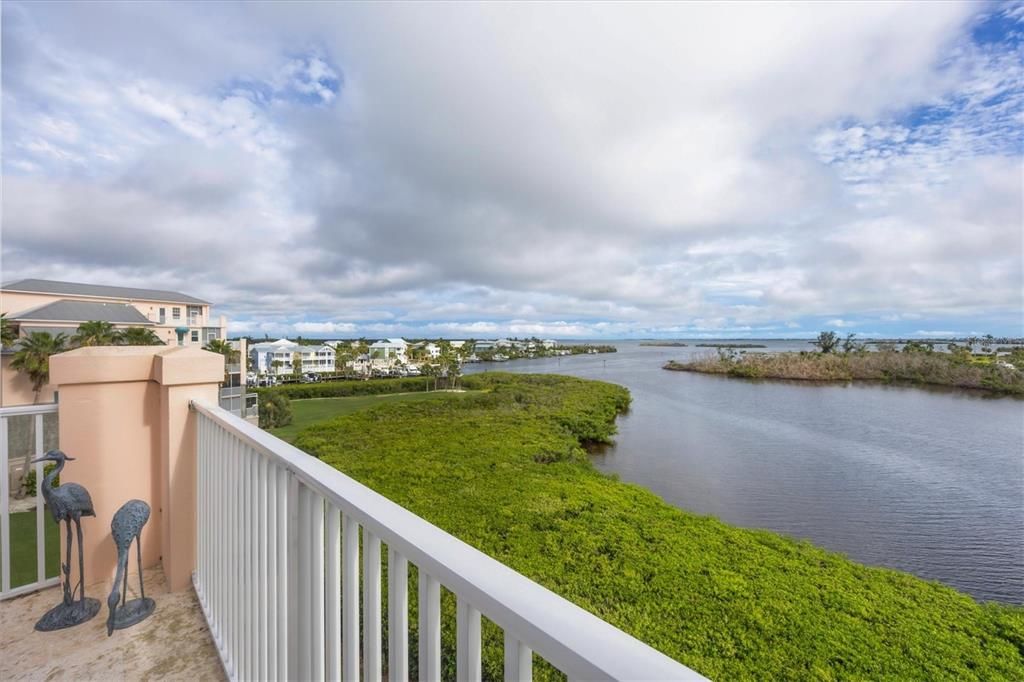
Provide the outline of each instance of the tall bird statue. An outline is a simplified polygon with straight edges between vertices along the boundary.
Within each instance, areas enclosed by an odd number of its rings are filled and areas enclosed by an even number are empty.
[[[111,592],[107,600],[109,612],[107,623],[108,636],[112,635],[114,629],[121,629],[136,624],[150,615],[156,606],[154,600],[145,596],[142,571],[141,554],[141,533],[150,516],[150,507],[146,502],[134,499],[127,502],[114,514],[111,524],[112,536],[116,545],[118,558],[116,574]],[[138,572],[141,598],[126,603],[127,593],[127,566],[130,547],[133,539],[136,543]],[[123,580],[123,594],[120,592]],[[118,609],[119,599],[122,603]]]
[[[61,629],[82,623],[92,618],[99,609],[99,601],[85,597],[84,564],[82,539],[81,516],[96,516],[88,490],[73,482],[54,487],[54,482],[64,468],[66,462],[75,460],[59,450],[52,450],[32,463],[53,461],[57,465],[42,481],[42,494],[58,526],[63,520],[66,524],[66,560],[62,565],[64,577],[63,586],[63,602],[46,613],[37,623],[35,629],[43,631]],[[71,590],[71,550],[72,540],[71,525],[73,521],[76,527],[78,550],[78,584],[75,589]],[[79,592],[79,601],[74,600],[75,591]]]

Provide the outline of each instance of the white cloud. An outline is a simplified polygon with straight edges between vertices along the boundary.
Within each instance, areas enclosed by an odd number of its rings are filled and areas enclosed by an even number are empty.
[[[604,335],[634,333],[783,333],[834,315],[837,329],[864,320],[931,322],[979,313],[1015,325],[1022,305],[1019,60],[1015,50],[971,44],[967,29],[976,5],[942,2],[925,11],[908,4],[728,5],[656,5],[643,12],[619,5],[308,5],[301,14],[286,5],[215,5],[212,19],[192,5],[52,5],[4,3],[4,278],[33,275],[185,289],[219,302],[239,332],[333,334],[403,330],[452,335]]]

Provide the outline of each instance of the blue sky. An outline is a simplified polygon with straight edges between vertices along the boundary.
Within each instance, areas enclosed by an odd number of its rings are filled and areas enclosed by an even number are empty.
[[[896,3],[590,5],[370,4],[28,3],[3,4],[3,280],[31,277],[177,289],[214,301],[236,333],[317,336],[798,337],[829,329],[869,336],[1024,335],[1022,172],[1024,4]]]

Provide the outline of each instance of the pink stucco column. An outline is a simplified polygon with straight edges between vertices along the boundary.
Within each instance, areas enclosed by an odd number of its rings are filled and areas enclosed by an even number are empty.
[[[171,590],[187,588],[195,557],[195,415],[188,410],[189,401],[196,398],[216,405],[218,386],[223,376],[223,356],[191,347],[95,347],[78,349],[50,358],[50,380],[59,390],[59,440],[61,449],[76,460],[67,464],[61,481],[75,481],[85,486],[92,496],[96,517],[83,520],[86,581],[92,583],[113,579],[117,552],[110,535],[110,521],[115,511],[128,499],[142,499],[151,506],[151,516],[143,534],[143,563],[146,568],[161,561]],[[73,561],[73,576],[77,571],[77,561]]]

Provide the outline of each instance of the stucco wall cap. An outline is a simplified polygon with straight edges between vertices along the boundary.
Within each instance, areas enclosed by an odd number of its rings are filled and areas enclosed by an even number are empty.
[[[162,385],[175,385],[221,383],[224,379],[225,359],[223,355],[193,347],[172,347],[164,349],[157,353],[153,363],[153,379]]]
[[[55,386],[75,384],[147,381],[153,378],[153,359],[162,348],[151,346],[98,346],[80,348],[52,356],[49,361],[50,373],[50,383]]]

